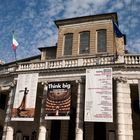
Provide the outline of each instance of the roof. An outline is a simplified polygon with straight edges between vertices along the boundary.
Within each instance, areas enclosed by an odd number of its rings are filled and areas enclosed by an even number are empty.
[[[84,16],[80,17],[71,18],[59,20],[56,20],[54,21],[57,27],[64,25],[74,24],[83,22],[94,21],[108,19],[114,19],[115,22],[118,23],[118,19],[117,14],[116,12],[112,13],[108,13],[95,15]]]
[[[58,47],[56,46],[46,46],[48,47],[43,47],[37,48],[41,51],[43,50],[46,49],[44,50],[49,49],[56,49]]]
[[[31,60],[38,59],[42,58],[41,57],[41,55],[37,55],[33,56],[30,57],[26,58],[25,58],[15,61],[14,61],[0,65],[3,66],[10,65],[14,64],[18,62],[27,62]]]

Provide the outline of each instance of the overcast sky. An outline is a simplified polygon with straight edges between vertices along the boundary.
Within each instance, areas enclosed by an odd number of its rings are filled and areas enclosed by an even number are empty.
[[[36,55],[40,53],[37,48],[41,47],[52,46],[56,44],[58,31],[56,25],[54,24],[54,20],[83,16],[107,13],[113,12],[117,12],[118,16],[120,30],[125,34],[126,34],[127,42],[126,48],[129,52],[134,53],[140,53],[140,13],[139,15],[140,9],[140,0],[0,0],[0,59],[7,63],[15,60],[14,53],[11,46],[12,42],[12,31],[15,31],[16,40],[18,41],[19,45],[17,49],[17,59],[20,59]]]

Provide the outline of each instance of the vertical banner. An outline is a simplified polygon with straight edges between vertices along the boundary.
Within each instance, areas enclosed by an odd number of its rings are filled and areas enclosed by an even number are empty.
[[[35,108],[36,96],[37,87],[38,79],[38,73],[34,73],[32,74],[22,74],[18,75],[17,84],[15,95],[13,107],[12,111],[12,115],[11,120],[16,121],[33,121],[34,119]]]
[[[112,69],[110,68],[104,68],[102,69],[87,69],[86,72],[86,86],[85,103],[85,112],[84,117],[85,121],[90,122],[112,122],[113,120],[113,109],[112,92]]]
[[[71,97],[71,86],[70,82],[50,82],[52,83],[48,83],[48,92],[46,97],[45,112],[46,114],[45,119],[50,120],[66,120],[70,119],[69,113],[70,113]]]

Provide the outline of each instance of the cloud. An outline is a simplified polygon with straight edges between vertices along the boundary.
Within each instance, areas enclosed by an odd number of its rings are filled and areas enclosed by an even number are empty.
[[[56,20],[74,17],[84,16],[94,14],[99,14],[111,12],[117,12],[119,21],[119,27],[123,33],[126,33],[128,42],[128,49],[133,52],[140,52],[140,49],[135,49],[138,48],[140,33],[139,34],[140,26],[139,28],[140,20],[140,15],[138,14],[139,10],[139,4],[140,4],[139,0],[135,0],[133,4],[131,0],[123,0],[119,1],[115,0],[114,1],[110,0],[56,0],[43,0],[39,1],[35,0],[25,1],[19,1],[17,0],[13,1],[7,0],[0,4],[0,14],[1,18],[0,23],[0,55],[2,59],[7,62],[13,60],[14,56],[11,47],[11,39],[12,33],[11,35],[12,30],[15,30],[17,41],[18,39],[19,45],[17,51],[17,55],[18,59],[20,59],[34,55],[39,54],[38,47],[52,46],[56,44],[57,40],[57,36],[58,30],[53,21]]]
[[[137,53],[135,52],[139,53],[140,51],[140,38],[136,38],[138,39],[133,40],[132,39],[127,47],[127,49],[133,53]]]

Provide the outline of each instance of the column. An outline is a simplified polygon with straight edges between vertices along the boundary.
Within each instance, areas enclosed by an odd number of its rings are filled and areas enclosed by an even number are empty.
[[[13,140],[13,131],[14,133],[12,126],[11,128],[10,123],[11,111],[14,99],[15,87],[15,83],[12,83],[11,87],[10,85],[9,88],[11,91],[10,91],[8,99],[9,99],[7,105],[7,107],[5,119],[5,123],[4,127],[3,132],[2,140]]]
[[[76,135],[75,140],[83,140],[83,116],[84,102],[84,84],[82,80],[81,78],[81,80],[77,80],[76,83],[78,83],[77,99],[77,103],[76,114]]]
[[[39,131],[39,135],[38,140],[46,140],[46,127],[42,125],[40,125]]]
[[[14,132],[12,127],[11,126],[7,126],[6,137],[5,135],[5,140],[13,140],[13,132]]]
[[[116,86],[117,84],[116,89],[117,87],[116,92],[117,90],[116,95],[116,105],[117,109],[116,116],[117,114],[116,122],[117,128],[117,132],[116,134],[117,140],[133,140],[133,135],[132,120],[132,116],[131,101],[130,90],[130,86],[127,82],[127,79],[122,77],[121,77],[116,80]]]
[[[47,84],[43,83],[44,84],[44,88],[42,102],[41,110],[40,121],[39,133],[38,140],[47,140],[46,137],[46,128],[44,120],[44,108],[45,98],[44,98],[47,93],[48,89],[48,88]]]

